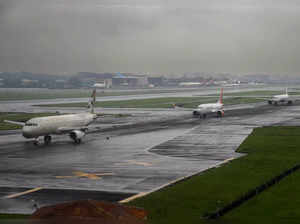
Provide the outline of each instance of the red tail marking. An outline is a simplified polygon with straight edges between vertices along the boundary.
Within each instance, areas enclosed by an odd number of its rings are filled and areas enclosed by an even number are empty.
[[[220,96],[219,101],[219,103],[223,104],[223,88],[221,88]]]

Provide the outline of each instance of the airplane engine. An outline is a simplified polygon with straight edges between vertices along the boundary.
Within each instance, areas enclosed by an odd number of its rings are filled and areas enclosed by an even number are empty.
[[[75,130],[71,132],[70,131],[69,137],[70,135],[70,138],[74,140],[74,142],[79,144],[80,142],[81,144],[81,139],[85,136],[85,132],[79,130]]]
[[[193,111],[193,115],[195,116],[199,116],[201,114],[197,111]]]

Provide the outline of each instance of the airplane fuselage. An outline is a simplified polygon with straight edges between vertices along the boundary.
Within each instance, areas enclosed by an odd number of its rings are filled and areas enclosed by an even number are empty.
[[[294,100],[295,99],[293,99],[287,94],[283,94],[281,95],[276,95],[271,98],[273,99],[268,100],[269,104],[273,104],[284,103],[292,104]]]
[[[202,115],[210,113],[216,113],[220,112],[223,113],[223,106],[225,106],[221,103],[210,103],[208,104],[201,104],[195,109],[194,110],[194,115]]]
[[[219,117],[223,117],[224,116],[224,112],[223,107],[224,106],[223,101],[223,88],[222,88],[220,93],[220,97],[218,101],[216,103],[212,103],[200,104],[197,108],[193,110],[193,114],[194,116],[198,116],[201,118],[205,118],[208,113],[216,113]]]
[[[53,134],[62,134],[64,129],[72,129],[72,128],[76,129],[76,127],[83,127],[88,125],[93,122],[96,118],[96,115],[91,113],[83,113],[79,114],[62,115],[43,117],[33,118],[27,121],[25,125],[22,130],[22,133],[25,138],[36,138],[40,136],[45,136]]]

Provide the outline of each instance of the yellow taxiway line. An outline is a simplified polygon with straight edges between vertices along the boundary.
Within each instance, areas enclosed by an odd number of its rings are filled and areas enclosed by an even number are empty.
[[[38,187],[38,188],[31,189],[26,191],[10,195],[2,197],[5,199],[9,199],[14,198],[27,194],[32,193],[38,191],[42,189],[42,187]]]
[[[87,173],[79,171],[74,171],[73,174],[73,176],[56,176],[54,177],[58,179],[75,178],[80,178],[82,177],[94,180],[98,180],[102,178],[102,176],[110,176],[115,174],[113,173]]]

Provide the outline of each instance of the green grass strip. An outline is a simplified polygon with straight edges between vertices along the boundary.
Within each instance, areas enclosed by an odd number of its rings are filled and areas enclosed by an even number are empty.
[[[237,151],[249,154],[218,168],[212,169],[172,186],[153,193],[145,197],[137,199],[128,204],[144,208],[149,212],[149,222],[157,224],[162,223],[170,223],[174,224],[179,223],[228,223],[224,220],[231,220],[226,216],[215,221],[210,221],[202,217],[216,211],[238,198],[250,190],[264,183],[273,177],[298,164],[300,160],[300,127],[268,127],[264,128],[256,128],[253,132],[241,145]],[[282,195],[290,200],[294,200],[295,194],[291,193]],[[227,222],[230,223],[242,223],[240,222]],[[264,206],[259,209],[264,209]],[[244,204],[246,206],[248,202]]]
[[[0,220],[4,220],[15,219],[26,219],[30,217],[30,215],[18,214],[0,214]]]
[[[300,210],[299,212],[300,204],[299,196],[300,194],[300,172],[298,171],[285,178],[276,185],[242,205],[236,209],[225,215],[222,219],[226,223],[241,223],[245,224],[262,223],[282,224],[283,223],[294,224],[298,224],[300,219]]]
[[[226,96],[241,96],[245,97],[250,96],[263,96],[267,98],[267,97],[271,97],[275,95],[280,95],[285,94],[285,90],[281,91],[263,90],[258,90],[256,91],[247,91],[239,92],[229,93],[225,93]],[[288,92],[289,95],[300,95],[300,92],[292,91],[294,92]],[[220,94],[213,94],[210,96],[217,96]]]
[[[169,97],[167,98],[162,98],[140,99],[129,100],[115,101],[108,101],[98,102],[94,105],[97,107],[114,108],[172,108],[174,104],[180,105],[185,108],[196,108],[199,104],[208,103],[213,103],[217,102],[218,98],[210,97]],[[236,98],[230,98],[224,99],[224,105],[230,105],[248,103],[254,103],[264,101],[260,99],[250,98],[234,97]],[[88,103],[71,103],[69,104],[57,104],[39,105],[37,106],[56,107],[86,107]]]
[[[25,100],[46,99],[69,98],[83,98],[90,97],[93,88],[88,89],[41,89],[43,90],[37,89],[33,89],[27,90],[25,89],[6,90],[0,90],[0,101],[19,100]],[[123,91],[115,91],[104,89],[105,90],[99,89],[97,91],[97,97],[116,96],[133,95],[146,94],[173,93],[183,92],[187,90],[182,89],[174,90],[154,89]],[[190,90],[193,91],[195,90]]]

